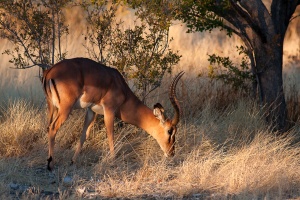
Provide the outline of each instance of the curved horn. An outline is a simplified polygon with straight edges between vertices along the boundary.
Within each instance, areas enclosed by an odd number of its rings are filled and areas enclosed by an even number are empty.
[[[178,124],[180,116],[180,107],[178,101],[176,97],[176,86],[181,77],[182,77],[184,73],[182,70],[180,73],[175,76],[170,86],[169,93],[169,98],[174,108],[175,112],[174,116],[172,120],[172,125],[175,126]]]

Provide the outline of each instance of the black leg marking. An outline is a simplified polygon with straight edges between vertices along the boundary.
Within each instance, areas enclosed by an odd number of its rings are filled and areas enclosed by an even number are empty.
[[[50,162],[51,163],[53,159],[52,160],[52,156],[51,156],[46,160],[48,161],[47,168],[49,171],[53,171],[52,170],[50,166]]]

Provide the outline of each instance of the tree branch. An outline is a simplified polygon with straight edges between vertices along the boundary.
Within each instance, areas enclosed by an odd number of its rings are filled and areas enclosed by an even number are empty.
[[[153,91],[160,86],[159,83],[158,85],[154,85],[147,93],[148,94],[145,94],[142,100],[144,102],[147,96]]]
[[[220,13],[215,13],[217,14],[221,17],[223,18],[230,24],[234,27],[238,28],[236,29],[241,29],[240,24],[238,24],[236,18],[238,18],[238,16],[230,17],[230,16],[234,11],[226,13],[228,14],[227,15],[223,15]],[[234,33],[239,36],[241,35],[239,34],[242,34],[233,28],[225,24],[221,25],[224,26],[221,28],[225,28],[225,29],[230,31]],[[202,18],[200,19],[206,20],[208,21],[209,19],[204,17],[204,18],[198,14],[196,13],[190,13],[193,17]]]
[[[240,37],[241,36],[241,32],[239,32],[233,28],[229,26],[224,24],[223,27],[228,30]],[[230,23],[229,21],[228,23]]]
[[[0,21],[0,23],[3,27],[6,30],[12,34],[15,38],[21,45],[24,49],[25,53],[29,56],[29,60],[30,59],[32,63],[36,64],[36,63],[32,58],[30,55],[29,51],[27,47],[20,37],[19,37],[18,33],[14,30],[13,30],[2,21]]]
[[[245,1],[243,0],[239,1],[239,4],[233,0],[229,0],[233,8],[247,23],[256,34],[260,37],[263,42],[266,42],[267,38],[268,37],[264,34],[267,30],[261,30],[266,27],[265,25],[261,25],[263,22],[264,17],[262,16],[267,10],[264,6],[260,5],[257,4],[259,3],[254,3],[254,1]],[[264,10],[259,12],[258,10]],[[261,0],[257,0],[255,1],[259,1]]]
[[[226,21],[237,29],[241,31],[239,32],[235,31],[237,30],[232,29],[233,33],[236,33],[239,37],[242,34],[246,34],[245,31],[245,25],[247,22],[236,13],[237,12],[233,10],[231,11],[226,15],[222,17],[226,20]],[[224,26],[226,27],[225,23]]]
[[[37,65],[35,64],[33,65],[32,65],[20,68],[18,67],[10,67],[8,68],[15,69],[26,69],[31,68]]]
[[[297,6],[300,5],[300,0],[296,1],[297,0],[288,0],[284,1],[278,0],[273,0],[271,6],[272,20],[277,23],[275,24],[277,32],[284,36],[285,33],[289,23],[295,18],[298,16],[293,17],[292,15],[293,15],[295,11]]]
[[[27,69],[31,68],[35,66],[37,66],[43,69],[44,70],[48,69],[49,67],[50,69],[50,66],[46,64],[32,64],[34,65],[26,66],[21,68],[15,67],[9,67],[12,69]]]
[[[249,30],[247,30],[247,23],[246,19],[239,15],[239,14],[236,10],[231,7],[231,8],[226,14],[222,16],[225,20],[233,26],[239,31],[232,29],[235,34],[241,38],[244,42],[245,43],[250,43],[248,44],[252,47],[250,48],[253,49],[249,35]],[[254,30],[250,28],[252,27],[248,25],[252,33]],[[225,23],[224,25],[226,26]]]

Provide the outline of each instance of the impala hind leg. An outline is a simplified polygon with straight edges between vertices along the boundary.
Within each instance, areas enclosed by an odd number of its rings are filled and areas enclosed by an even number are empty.
[[[87,112],[85,117],[84,126],[82,132],[82,134],[76,150],[74,155],[71,161],[71,164],[73,164],[76,160],[86,139],[89,137],[90,130],[94,123],[96,118],[96,113],[89,108],[88,107]]]
[[[47,130],[49,131],[50,126],[52,123],[54,119],[55,117],[56,119],[58,108],[53,105],[52,102],[50,102],[47,98],[48,112],[48,125]]]
[[[51,171],[52,170],[54,165],[53,154],[55,142],[55,137],[58,130],[68,117],[70,112],[71,112],[71,106],[70,108],[60,109],[56,112],[56,116],[52,116],[53,121],[51,123],[49,127],[48,133],[49,149],[49,155],[47,161],[48,161],[47,168],[47,169]]]

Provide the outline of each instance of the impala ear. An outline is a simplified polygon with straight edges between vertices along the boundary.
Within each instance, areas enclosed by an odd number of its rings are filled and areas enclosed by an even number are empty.
[[[164,109],[160,103],[156,103],[154,106],[153,112],[154,116],[158,119],[163,123],[165,122]]]

